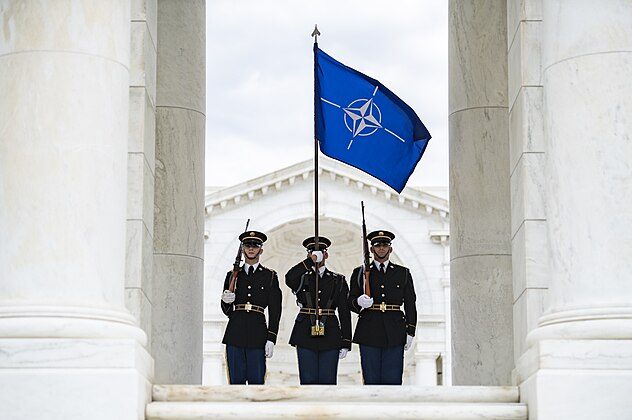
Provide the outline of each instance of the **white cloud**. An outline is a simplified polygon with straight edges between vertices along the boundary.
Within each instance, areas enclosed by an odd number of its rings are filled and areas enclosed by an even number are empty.
[[[418,114],[433,136],[427,151],[410,180],[411,185],[448,185],[447,104],[447,6],[445,2],[433,0],[363,1],[231,0],[216,0],[207,3],[207,156],[206,185],[230,185],[311,158],[313,147],[313,120],[312,39],[309,35],[317,21],[322,34],[318,42],[321,48],[344,63],[379,80],[406,101]]]

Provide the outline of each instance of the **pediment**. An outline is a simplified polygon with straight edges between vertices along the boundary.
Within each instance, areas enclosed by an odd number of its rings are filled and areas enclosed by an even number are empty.
[[[414,187],[406,187],[401,194],[396,193],[387,185],[357,169],[321,155],[319,159],[319,180],[325,177],[334,182],[339,182],[351,187],[371,194],[415,212],[424,212],[429,215],[435,213],[443,219],[449,219],[449,208],[447,200]],[[296,164],[244,182],[229,187],[207,189],[205,200],[205,208],[206,214],[223,211],[236,206],[240,206],[274,192],[281,193],[311,179],[314,175],[313,160],[307,160]]]

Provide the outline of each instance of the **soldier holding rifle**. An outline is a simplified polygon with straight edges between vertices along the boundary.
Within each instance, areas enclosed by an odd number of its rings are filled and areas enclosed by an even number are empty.
[[[221,310],[230,318],[222,341],[226,346],[226,354],[230,384],[263,384],[266,370],[265,358],[271,358],[276,341],[281,313],[282,296],[276,272],[261,265],[259,260],[263,252],[263,243],[268,239],[262,232],[246,230],[239,238],[240,244],[233,270],[228,272],[224,284],[224,291],[221,298]],[[268,307],[268,321],[267,326],[264,311]],[[242,252],[244,256],[244,264],[240,267]]]
[[[392,263],[389,259],[392,249],[391,243],[396,235],[386,230],[373,231],[367,235],[364,219],[364,207],[362,203],[363,215],[363,236],[365,255],[365,265],[356,268],[351,277],[351,288],[349,296],[349,307],[359,315],[353,339],[360,346],[361,365],[364,383],[368,385],[378,384],[402,385],[404,351],[412,346],[417,321],[416,302],[413,280],[408,268]],[[373,255],[373,263],[369,262],[367,240],[371,243],[370,251]]]
[[[297,348],[300,384],[337,384],[338,359],[343,359],[351,348],[351,318],[347,303],[349,289],[345,277],[326,268],[325,261],[328,257],[327,249],[331,244],[330,240],[321,236],[317,241],[314,236],[304,240],[303,245],[307,250],[307,258],[290,269],[285,276],[285,281],[295,295],[300,309],[290,339],[290,344]]]

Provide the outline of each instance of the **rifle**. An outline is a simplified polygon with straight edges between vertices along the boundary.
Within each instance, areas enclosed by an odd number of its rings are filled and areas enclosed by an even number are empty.
[[[241,241],[240,242],[238,250],[233,267],[232,275],[229,287],[229,291],[234,294],[236,280],[240,269],[241,260],[242,256],[243,249]],[[250,219],[248,219],[246,225],[244,232],[248,230]]]
[[[370,281],[369,283],[370,269],[369,250],[367,238],[367,231],[366,227],[364,209],[364,204],[361,200],[362,216],[362,235],[363,243],[364,265],[363,273],[364,275],[364,293],[371,298]]]

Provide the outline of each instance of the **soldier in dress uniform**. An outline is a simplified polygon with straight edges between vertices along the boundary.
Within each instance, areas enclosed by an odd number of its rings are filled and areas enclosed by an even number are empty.
[[[413,279],[408,268],[390,262],[389,257],[392,251],[391,241],[396,237],[393,233],[382,230],[372,232],[366,236],[371,245],[370,251],[373,255],[369,280],[371,297],[364,293],[364,270],[362,266],[355,268],[351,278],[351,288],[349,296],[350,309],[360,315],[358,320],[352,342],[359,344],[364,384],[383,384],[402,385],[404,351],[411,347],[415,333],[417,319],[416,302]]]
[[[296,296],[299,311],[291,335],[289,343],[297,348],[300,381],[301,385],[310,384],[336,384],[338,363],[339,359],[343,359],[351,349],[351,318],[347,302],[349,289],[345,277],[326,268],[325,261],[328,257],[327,248],[331,245],[331,241],[324,237],[319,237],[319,251],[315,251],[315,238],[311,237],[302,242],[307,251],[307,258],[290,269],[285,276],[285,282]],[[316,290],[316,279],[315,270],[319,270],[318,290]]]
[[[226,346],[226,354],[230,384],[263,384],[266,370],[265,358],[271,358],[276,341],[281,313],[282,296],[276,272],[261,265],[259,259],[263,252],[263,244],[267,238],[265,234],[255,231],[248,231],[239,236],[245,262],[238,272],[234,294],[228,290],[233,271],[228,271],[224,284],[224,291],[221,298],[221,310],[230,318],[222,341]],[[267,326],[264,311],[268,307],[268,321]]]

